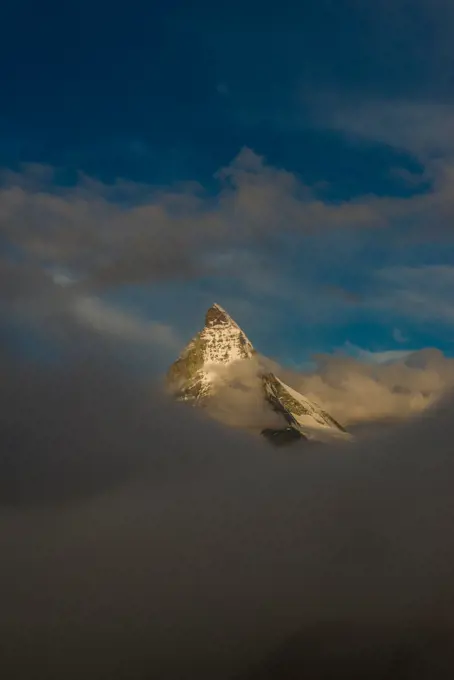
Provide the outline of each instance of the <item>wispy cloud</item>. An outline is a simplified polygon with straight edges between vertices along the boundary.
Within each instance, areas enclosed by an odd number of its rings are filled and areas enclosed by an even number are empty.
[[[399,343],[404,343],[408,342],[408,339],[402,332],[399,328],[394,328],[392,334],[395,341]]]
[[[327,96],[326,99],[321,98],[316,105],[318,124],[344,133],[366,141],[382,143],[414,154],[425,160],[432,158],[452,156],[454,152],[454,105],[427,101],[401,100],[361,100],[350,103],[336,97]]]
[[[347,341],[341,349],[347,354],[356,358],[368,364],[375,364],[380,365],[389,364],[404,359],[414,352],[411,350],[397,350],[371,351],[357,346]]]
[[[450,325],[454,324],[454,266],[437,265],[435,266],[407,267],[394,267],[381,270],[377,273],[378,291],[372,295],[370,303],[373,307],[396,313],[402,318],[410,318],[424,322],[435,321]]]
[[[181,346],[181,340],[176,334],[175,330],[166,324],[145,320],[133,314],[114,307],[107,304],[98,298],[77,296],[74,300],[73,306],[75,318],[80,322],[97,332],[113,335],[118,339],[136,343],[143,343],[151,347],[159,346],[171,352],[177,352]]]

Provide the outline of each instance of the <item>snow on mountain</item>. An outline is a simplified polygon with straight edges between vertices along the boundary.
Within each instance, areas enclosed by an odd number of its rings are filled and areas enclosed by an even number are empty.
[[[207,312],[205,322],[205,326],[200,336],[207,341],[204,352],[205,364],[215,363],[213,364],[221,363],[225,365],[229,364],[235,361],[252,357],[255,351],[248,338],[232,318],[228,314],[224,309],[215,303]]]
[[[214,303],[206,313],[204,328],[192,339],[169,369],[167,379],[168,387],[178,400],[202,405],[206,405],[214,395],[218,394],[222,375],[223,381],[236,374],[235,368],[241,361],[250,360],[256,357],[256,351],[243,331],[223,308]],[[263,395],[264,408],[279,415],[280,427],[265,428],[262,433],[273,442],[278,444],[291,442],[297,439],[322,439],[348,436],[343,427],[317,405],[284,383],[272,373],[261,371],[258,364],[257,381],[261,380],[262,386],[259,394]]]
[[[254,348],[242,330],[223,308],[215,303],[206,313],[204,328],[186,346],[175,363],[169,368],[168,381],[172,390],[180,400],[198,400],[203,399],[211,393],[217,380],[219,366],[227,366],[237,361],[251,358],[255,352]]]
[[[319,406],[283,382],[273,374],[269,373],[263,377],[264,391],[269,401],[275,408],[283,411],[290,425],[304,437],[308,439],[322,439],[336,437],[346,438],[348,435],[345,429]]]

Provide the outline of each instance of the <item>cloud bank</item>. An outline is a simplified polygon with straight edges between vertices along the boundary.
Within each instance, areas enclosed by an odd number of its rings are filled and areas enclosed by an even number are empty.
[[[343,424],[351,426],[359,424],[383,420],[396,420],[419,414],[435,404],[454,389],[454,359],[444,356],[438,349],[426,349],[410,353],[406,356],[383,363],[366,363],[357,359],[340,355],[329,355],[317,357],[318,365],[312,373],[299,374],[289,371],[285,372],[286,379],[290,384],[313,400],[317,402]]]
[[[341,202],[328,202],[293,173],[267,164],[264,158],[246,148],[228,166],[217,173],[218,187],[214,195],[195,183],[163,188],[122,181],[107,185],[83,176],[72,186],[59,185],[50,168],[26,167],[24,173],[4,173],[0,197],[0,231],[11,252],[47,266],[68,267],[77,278],[87,279],[91,285],[100,287],[170,278],[184,278],[217,273],[210,265],[210,256],[217,256],[227,249],[278,242],[284,233],[311,234],[326,230],[331,231],[397,226],[411,219],[415,235],[427,227],[443,229],[446,237],[452,211],[452,173],[444,164],[430,165],[430,182],[427,191],[406,198],[394,197],[364,196]],[[342,122],[342,129],[348,129],[347,123]]]
[[[390,430],[363,443],[294,450],[285,456],[258,439],[208,421],[194,410],[170,404],[146,380],[120,368],[110,345],[86,328],[76,336],[78,351],[68,352],[66,362],[38,368],[2,355],[0,395],[0,521],[1,669],[6,678],[148,678],[247,678],[257,668],[272,669],[275,652],[287,641],[292,649],[311,648],[311,678],[344,677],[356,668],[367,674],[379,658],[390,659],[380,677],[388,677],[396,648],[404,654],[403,673],[422,657],[429,671],[451,661],[444,641],[452,623],[453,506],[452,501],[452,404],[448,402],[423,419]],[[340,664],[335,652],[345,631],[352,631]],[[362,659],[354,632],[360,627],[369,653]],[[324,640],[320,654],[314,653],[313,637]]]

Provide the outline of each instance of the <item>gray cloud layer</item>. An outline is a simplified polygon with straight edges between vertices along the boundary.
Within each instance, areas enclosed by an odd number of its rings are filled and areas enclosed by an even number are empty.
[[[3,353],[0,392],[0,548],[0,627],[2,631],[0,665],[4,677],[121,679],[158,677],[175,679],[249,677],[249,669],[264,663],[289,638],[291,650],[311,647],[311,678],[351,677],[358,664],[364,677],[382,658],[391,659],[379,677],[388,677],[396,648],[402,656],[400,677],[435,678],[436,663],[450,663],[444,640],[452,625],[453,506],[452,501],[452,404],[447,403],[414,423],[396,427],[363,443],[321,448],[298,448],[286,455],[267,447],[266,443],[206,421],[199,413],[167,403],[145,378],[138,380],[118,367],[113,344],[84,326],[66,328],[66,360],[41,369],[16,362]],[[335,659],[341,633],[336,626],[353,637],[344,644],[344,661]],[[357,627],[369,652],[361,661],[357,653]],[[429,671],[412,672],[421,655]],[[322,651],[317,656],[310,639],[323,639]],[[71,322],[64,316],[57,323],[66,326]]]
[[[286,232],[313,233],[327,228],[331,230],[384,227],[412,221],[415,233],[430,226],[432,230],[437,227],[447,235],[452,215],[452,173],[445,164],[429,165],[431,186],[426,193],[407,198],[367,196],[334,204],[321,200],[315,191],[290,172],[267,165],[262,157],[245,148],[232,163],[218,173],[219,191],[214,197],[204,193],[203,188],[194,184],[164,190],[123,182],[110,186],[82,177],[75,187],[58,187],[43,169],[34,167],[24,174],[5,174],[0,196],[0,229],[3,237],[17,253],[48,266],[68,267],[81,277],[88,277],[92,285],[107,286],[173,277],[189,277],[215,271],[207,255],[218,253],[221,248],[236,247],[250,243],[271,241]],[[371,114],[365,113],[367,135],[381,134]],[[348,131],[348,116],[338,123],[328,120],[327,124],[339,125]]]

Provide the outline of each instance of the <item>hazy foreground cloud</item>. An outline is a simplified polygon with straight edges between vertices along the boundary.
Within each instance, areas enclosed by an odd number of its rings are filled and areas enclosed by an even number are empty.
[[[60,679],[203,678],[247,678],[257,666],[255,677],[296,677],[282,674],[265,675],[276,661],[269,661],[287,640],[284,656],[303,650],[290,669],[310,667],[311,678],[389,677],[398,656],[400,666],[392,678],[449,678],[450,665],[443,676],[437,669],[451,662],[446,641],[452,624],[452,571],[454,560],[452,487],[454,474],[452,455],[453,421],[451,404],[365,443],[275,451],[263,441],[207,421],[192,409],[170,405],[146,378],[138,381],[120,370],[103,337],[79,334],[74,341],[85,350],[72,353],[73,359],[43,369],[16,363],[8,356],[2,355],[0,393],[0,584],[1,670],[3,677]]]

